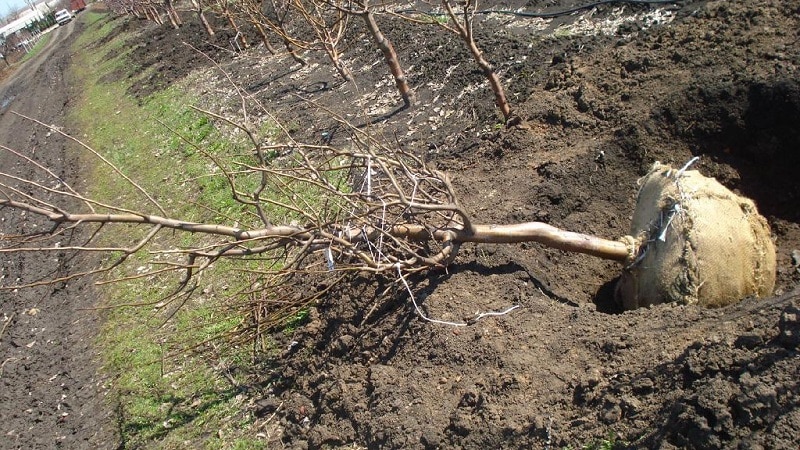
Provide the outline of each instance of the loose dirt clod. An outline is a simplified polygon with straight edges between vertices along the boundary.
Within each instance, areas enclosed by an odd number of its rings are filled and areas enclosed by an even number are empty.
[[[631,234],[640,246],[637,256],[625,269],[617,285],[615,298],[627,309],[668,302],[696,303],[708,307],[718,307],[730,304],[752,295],[763,297],[771,294],[775,283],[776,260],[775,249],[767,222],[758,212],[754,203],[749,199],[736,195],[712,178],[705,177],[697,171],[676,170],[668,166],[656,163],[648,175],[643,177],[631,228]]]

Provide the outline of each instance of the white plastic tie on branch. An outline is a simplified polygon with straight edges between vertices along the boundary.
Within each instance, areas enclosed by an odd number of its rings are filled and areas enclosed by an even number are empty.
[[[381,225],[381,229],[385,231],[386,223],[387,204],[381,197],[382,208]],[[378,238],[378,242],[376,246],[380,258],[378,262],[382,262],[384,256],[382,251],[383,245],[384,234],[380,233]]]
[[[679,202],[684,202],[691,200],[691,192],[685,192],[680,182],[681,178],[689,167],[696,163],[700,158],[699,156],[695,156],[688,161],[680,170],[678,170],[675,176],[675,184],[677,188],[679,195]],[[674,206],[675,211],[670,215],[670,221],[674,215],[682,212],[680,205],[679,203]]]
[[[379,254],[380,253],[376,246],[368,239],[369,234],[366,225],[363,225],[361,229],[361,234],[365,237],[364,241],[368,250],[370,254],[371,259],[377,262],[373,249],[377,250]]]
[[[372,173],[371,160],[371,156],[367,156],[367,163],[366,178],[367,196],[371,196],[372,194]]]
[[[381,264],[387,257],[383,251],[384,239],[384,234],[379,232],[377,243],[373,243],[371,240],[367,239],[364,240],[371,257],[376,263]],[[385,231],[387,203],[381,198],[382,208],[383,212],[381,218],[380,229]],[[364,225],[361,231],[365,238],[369,236],[366,224]]]
[[[376,246],[370,242],[369,241],[370,253],[372,256],[373,254],[373,258],[378,264],[382,264],[385,259],[387,259],[387,258],[383,251],[377,246]],[[373,247],[377,255],[376,259],[372,251]]]
[[[333,256],[331,248],[332,247],[328,247],[325,251],[325,256],[327,264],[327,267],[329,271],[333,271],[335,268]]]
[[[695,156],[682,166],[679,170],[675,171],[671,169],[666,173],[666,177],[670,178],[674,176],[675,183],[679,194],[679,197],[674,204],[669,210],[667,214],[666,220],[664,220],[664,213],[662,213],[658,230],[660,230],[657,240],[665,243],[667,233],[670,226],[676,215],[681,214],[683,210],[680,202],[689,200],[690,196],[684,192],[680,184],[680,180],[687,170],[699,160],[700,156]],[[633,267],[643,256],[645,252],[643,252],[638,259],[628,267]]]
[[[233,46],[233,51],[236,53],[240,53],[242,52],[242,48],[239,44],[239,39],[241,35],[241,32],[238,32],[230,41],[232,48]]]

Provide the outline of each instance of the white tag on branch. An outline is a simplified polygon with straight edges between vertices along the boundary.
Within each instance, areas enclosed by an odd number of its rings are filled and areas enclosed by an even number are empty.
[[[335,269],[332,251],[330,247],[328,247],[325,251],[325,256],[327,264],[327,267],[329,271],[333,271]]]

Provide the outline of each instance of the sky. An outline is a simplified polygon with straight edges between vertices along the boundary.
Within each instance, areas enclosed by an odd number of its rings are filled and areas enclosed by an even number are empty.
[[[27,7],[24,0],[0,0],[0,17],[4,17],[8,15],[11,10],[15,10]]]

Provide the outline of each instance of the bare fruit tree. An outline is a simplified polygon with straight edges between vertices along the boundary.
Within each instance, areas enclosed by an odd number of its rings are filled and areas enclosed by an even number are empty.
[[[308,63],[301,57],[298,51],[306,48],[307,44],[296,37],[291,27],[290,18],[292,0],[265,0],[262,4],[260,11],[262,19],[262,24],[275,33],[282,41],[287,51],[294,61],[304,66]]]
[[[394,80],[399,93],[406,108],[412,105],[413,92],[409,86],[403,69],[398,56],[391,41],[386,37],[379,26],[369,0],[344,1],[340,0],[328,0],[328,4],[343,11],[348,14],[354,15],[362,19],[373,40],[383,54],[385,61]]]
[[[164,7],[166,11],[168,17],[173,28],[178,29],[183,23],[181,18],[174,6],[173,0],[164,0]]]
[[[273,55],[277,53],[269,39],[269,35],[264,24],[263,14],[261,10],[261,2],[254,0],[244,0],[237,4],[239,8],[248,22],[255,28],[262,41],[262,42],[269,53]]]
[[[221,16],[225,18],[235,33],[233,40],[239,48],[246,49],[250,46],[246,37],[240,28],[234,16],[232,3],[231,0],[217,0],[216,5],[218,11]]]
[[[340,49],[348,24],[348,15],[340,9],[330,6],[327,2],[318,0],[292,0],[291,5],[298,18],[302,19],[310,28],[316,37],[315,41],[322,49],[340,76],[346,81],[350,82],[354,79],[351,71],[342,59],[342,53]]]
[[[128,184],[145,206],[138,211],[85,197],[34,160],[9,148],[2,148],[39,172],[41,180],[24,179],[8,172],[0,172],[0,208],[13,210],[25,228],[18,233],[2,235],[0,252],[103,252],[111,257],[100,267],[54,279],[32,280],[3,285],[0,289],[10,290],[111,271],[136,254],[149,252],[152,270],[132,276],[138,278],[179,274],[172,297],[195,290],[197,276],[222,258],[257,261],[256,282],[260,286],[274,286],[297,274],[333,275],[351,272],[386,272],[402,277],[406,274],[449,265],[457,256],[460,246],[465,242],[490,243],[541,242],[549,246],[624,261],[632,251],[626,243],[564,231],[542,223],[506,225],[476,224],[459,202],[448,174],[429,167],[421,158],[373,139],[368,133],[341,121],[350,131],[351,144],[345,147],[296,143],[287,134],[284,142],[270,144],[246,121],[233,121],[209,111],[202,111],[220,123],[236,128],[250,138],[251,152],[230,158],[204,153],[215,166],[214,175],[226,181],[231,197],[243,208],[243,216],[230,223],[196,222],[170,216],[168,211],[150,194],[94,150],[85,147],[117,179]],[[159,248],[155,243],[159,234],[178,232],[206,235],[199,245],[179,248]],[[119,226],[142,228],[131,242],[108,244],[101,236]],[[85,229],[83,241],[64,244],[65,236],[77,228]],[[41,123],[55,133],[61,130]]]
[[[209,22],[205,14],[205,10],[204,1],[208,0],[191,0],[191,4],[206,32],[210,36],[215,36],[215,31]]]
[[[512,120],[512,111],[506,97],[502,83],[492,64],[486,58],[475,40],[474,29],[475,15],[478,10],[478,0],[467,0],[456,2],[449,0],[442,0],[441,4],[445,14],[441,15],[427,14],[421,19],[405,15],[401,16],[413,22],[432,23],[458,35],[467,47],[473,59],[477,64],[486,78],[495,98],[495,104],[506,122]],[[459,10],[455,9],[454,5],[459,5]],[[440,21],[438,17],[445,17]]]

